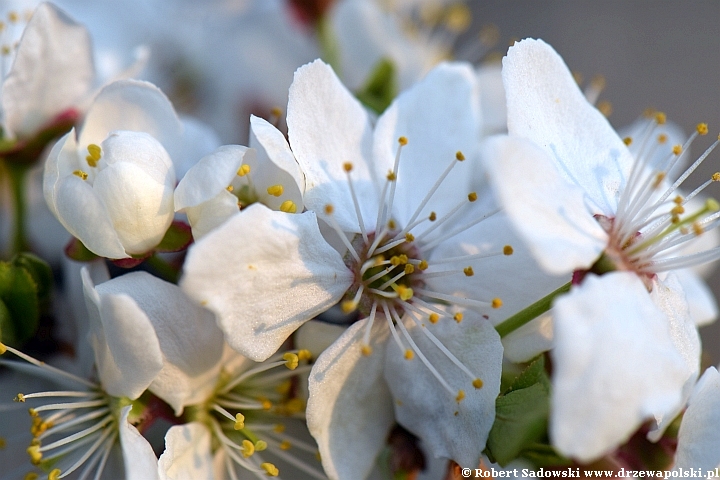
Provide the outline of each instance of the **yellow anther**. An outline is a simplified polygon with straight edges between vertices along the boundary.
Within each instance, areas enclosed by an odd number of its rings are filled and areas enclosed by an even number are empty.
[[[251,456],[255,453],[255,447],[253,443],[249,440],[246,439],[242,441],[242,446],[241,451],[244,457],[247,458]]]
[[[418,266],[418,269],[422,271],[427,269],[429,266],[427,261],[422,259]]]
[[[279,471],[275,465],[271,463],[267,462],[260,464],[261,468],[265,471],[268,476],[275,477],[279,475]]]
[[[0,343],[0,355],[4,354],[7,350],[7,348],[4,344]]]
[[[305,349],[299,349],[297,353],[299,360],[303,361],[307,361],[312,359],[312,354],[309,350]]]
[[[284,191],[283,185],[277,184],[267,188],[267,193],[273,196],[278,197],[282,195]]]
[[[457,396],[456,395],[456,400],[458,403],[462,401],[465,397],[465,393],[464,390],[459,390]]]
[[[285,360],[285,365],[288,369],[293,370],[298,367],[299,363],[299,359],[297,355],[295,353],[287,352],[281,357]]]
[[[512,255],[514,252],[514,250],[512,246],[510,245],[505,245],[503,248],[503,254],[507,256]]]
[[[503,303],[501,299],[499,298],[494,298],[491,303],[492,308],[497,309],[501,307],[502,307]]]
[[[318,451],[315,452],[315,457],[318,462],[321,462],[322,457],[321,456],[320,452]]]
[[[278,423],[273,426],[273,431],[277,433],[282,433],[285,431],[285,427],[286,428],[284,424]]]
[[[413,297],[414,293],[412,289],[413,288],[406,287],[402,285],[401,285],[397,287],[397,292],[401,300],[406,301],[410,300]]]
[[[38,445],[31,445],[31,446],[26,449],[26,450],[29,455],[31,459],[31,463],[33,463],[33,465],[37,465],[41,462],[42,458],[42,452],[40,452],[40,446]]]
[[[655,189],[659,187],[666,176],[665,172],[658,172],[655,177],[652,187],[653,188]]]
[[[326,206],[325,204],[324,210],[325,214],[329,215],[333,214],[334,210],[334,208],[331,204],[327,204]]]
[[[684,201],[683,197],[679,195],[677,195],[673,200],[674,203],[678,205],[682,204]],[[715,174],[718,175],[718,179],[720,179],[720,173]],[[713,180],[715,180],[714,177]]]
[[[583,82],[584,78],[581,72],[575,71],[572,72],[572,76],[575,82],[579,85],[581,85]]]
[[[386,178],[389,181],[394,181],[396,180],[396,176],[394,172],[392,171],[388,171],[388,175],[387,173]]]
[[[464,155],[461,151],[457,151],[456,154],[456,160],[460,161],[464,161],[465,160],[465,156]]]
[[[282,110],[281,108],[276,106],[271,109],[271,115],[273,115],[275,117],[281,117],[282,115]]]
[[[391,231],[396,229],[396,222],[392,219],[390,219],[387,224],[388,227]]]
[[[406,241],[409,242],[413,242],[415,238],[413,234],[409,233],[406,233],[405,236]]]
[[[715,172],[711,177],[712,181],[716,182],[720,181],[720,172]]]
[[[57,480],[59,479],[61,474],[61,470],[57,468],[50,471],[50,473],[48,475],[48,480]]]
[[[483,45],[490,47],[495,45],[499,41],[500,37],[500,29],[496,25],[492,24],[489,24],[482,26],[479,32],[478,37]]]
[[[398,139],[398,143],[403,146],[407,145],[408,142],[407,137],[403,136],[400,136]]]
[[[674,215],[672,216],[671,217],[671,223],[673,224],[677,224],[680,222],[680,218],[678,216]],[[685,230],[685,233],[687,233],[687,229],[683,229]]]
[[[700,236],[704,231],[703,227],[697,222],[694,222],[692,225],[693,232],[694,232],[696,236]]]
[[[671,209],[671,214],[676,215],[680,215],[684,213],[685,211],[684,207],[681,205],[677,205]]]
[[[612,106],[611,102],[607,101],[608,100],[604,100],[599,102],[598,101],[597,108],[600,112],[602,114],[606,117],[608,117],[612,114],[613,110],[613,106]]]
[[[475,378],[477,379],[473,380],[472,384],[474,388],[478,389],[482,388],[484,383],[483,382],[480,378]]]
[[[404,254],[400,254],[402,255],[391,257],[390,261],[393,266],[403,265],[408,263],[408,256]]]
[[[272,407],[272,403],[270,400],[264,399],[262,400],[261,401],[261,405],[264,410],[270,410]]]
[[[234,189],[235,188],[231,185],[230,185],[225,189],[229,192],[232,192]]]
[[[463,314],[459,312],[454,314],[453,318],[457,323],[461,323],[463,319]]]
[[[439,317],[440,318],[438,314],[433,312],[429,315],[429,319],[430,323],[435,324],[439,321]]]
[[[1,437],[0,438],[0,449],[4,449],[6,447],[7,443],[5,439]]]
[[[656,121],[658,125],[662,125],[666,123],[666,117],[665,113],[661,112],[657,112],[656,114],[655,112],[655,121]]]
[[[15,402],[19,402],[23,403],[26,401],[24,396],[22,393],[18,393],[16,397],[12,400]]]
[[[375,257],[374,262],[374,266],[379,266],[383,264],[383,261],[384,263],[386,259],[385,259],[384,255],[379,255]]]
[[[37,417],[38,415],[37,411],[33,408],[29,408],[28,411],[29,415],[32,417]]]
[[[474,275],[474,271],[472,267],[470,266],[467,267],[463,269],[463,273],[467,276],[470,277]]]
[[[668,138],[669,137],[665,134],[659,134],[657,138],[658,143],[660,144],[664,144],[667,142]]]
[[[238,177],[239,176],[242,177],[246,175],[251,172],[251,168],[248,164],[244,164],[239,167],[239,168],[236,173]]]
[[[408,349],[404,352],[404,358],[407,360],[412,360],[414,357],[414,353],[412,350]]]
[[[276,392],[282,395],[286,395],[289,394],[292,388],[292,381],[288,380],[278,384],[275,388]]]
[[[591,81],[591,86],[596,89],[601,90],[605,89],[606,85],[606,80],[604,76],[602,75],[596,75]]]
[[[649,107],[644,110],[642,115],[646,118],[650,119],[651,118],[656,114],[656,110],[654,108],[650,107]]]
[[[255,451],[258,452],[263,451],[267,449],[267,444],[266,442],[262,440],[259,440],[255,442]]]
[[[235,419],[234,430],[241,430],[245,428],[245,423],[244,425],[245,418],[243,414],[242,413],[238,413],[235,415]]]
[[[406,264],[405,267],[404,271],[406,275],[412,274],[414,272],[415,268],[412,264]]]
[[[14,23],[18,22],[19,18],[19,14],[15,11],[10,11],[8,14],[8,19],[10,23]]]
[[[682,146],[678,144],[678,145],[673,146],[672,151],[674,155],[680,155],[682,152]]]
[[[100,160],[102,152],[101,147],[96,144],[90,144],[87,148],[89,154],[86,158],[88,165],[93,168],[97,166],[97,162]]]
[[[630,146],[632,143],[632,138],[630,137],[625,137],[623,140],[623,141],[626,146]]]
[[[699,123],[696,128],[698,134],[702,135],[706,135],[708,132],[708,125],[705,123]]]
[[[82,179],[83,180],[87,180],[88,176],[89,175],[85,172],[80,170],[76,170],[72,173],[76,176]]]
[[[361,351],[362,355],[367,356],[371,355],[372,351],[372,347],[368,345],[362,345],[361,347]]]
[[[679,230],[682,235],[686,235],[690,232],[689,231],[686,227],[680,227],[680,230]]]
[[[37,480],[39,477],[37,473],[33,472],[28,472],[23,478],[23,480]]]
[[[345,162],[343,165],[343,169],[347,172],[351,172],[353,168],[353,166],[351,162]]]
[[[284,406],[286,414],[290,415],[304,411],[305,406],[304,402],[298,398],[294,398],[287,401]]]
[[[710,212],[717,212],[720,208],[720,204],[714,199],[711,198],[706,200],[705,204],[705,208]]]
[[[281,212],[290,213],[295,213],[297,212],[297,208],[296,204],[292,201],[290,200],[286,200],[280,205],[279,209]]]
[[[6,26],[4,21],[0,21],[0,33],[4,30]]]
[[[279,448],[282,450],[289,450],[291,447],[292,446],[290,442],[286,440],[285,440],[280,443]]]
[[[2,45],[2,47],[0,47],[0,51],[3,56],[9,56],[12,51],[11,47],[8,45]]]
[[[461,3],[457,3],[450,6],[447,11],[444,21],[447,28],[454,33],[461,33],[467,30],[470,26],[472,22],[472,17],[470,9],[467,5]]]
[[[351,300],[346,300],[341,303],[341,308],[343,312],[343,313],[348,314],[356,310],[358,304]]]
[[[476,201],[478,197],[476,192],[470,192],[472,193],[468,194],[468,199],[470,202],[474,202]]]
[[[429,216],[428,219],[432,222],[434,222],[437,218],[436,212],[432,211]]]

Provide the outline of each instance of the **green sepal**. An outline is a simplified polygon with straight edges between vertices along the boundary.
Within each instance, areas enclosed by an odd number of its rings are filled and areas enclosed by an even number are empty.
[[[527,446],[523,452],[523,457],[533,463],[537,467],[552,467],[569,466],[574,464],[573,461],[561,455],[550,445],[543,443],[534,443]]]
[[[382,58],[375,65],[365,83],[356,94],[356,98],[368,108],[374,111],[375,113],[380,114],[390,105],[397,94],[398,88],[396,78],[397,74],[395,66],[390,59]]]
[[[89,262],[94,260],[100,257],[88,249],[80,240],[76,238],[72,238],[66,246],[64,250],[67,257],[75,261],[82,262]]]
[[[544,356],[541,355],[532,360],[528,365],[517,377],[511,384],[504,394],[514,391],[528,388],[536,384],[541,384],[549,393],[551,386],[551,384],[545,370],[545,361]]]
[[[2,299],[0,299],[0,340],[4,343],[11,345],[17,344],[15,330],[12,321],[12,317],[10,312]]]
[[[15,256],[12,261],[13,265],[25,269],[32,277],[36,285],[38,301],[42,303],[48,301],[49,299],[53,283],[53,278],[51,266],[38,256],[28,252],[24,252]]]
[[[162,253],[177,252],[186,249],[193,241],[192,232],[190,226],[181,221],[173,221],[163,238],[154,251]]]
[[[37,292],[38,287],[30,272],[24,268],[10,263],[1,262],[0,267],[0,297],[9,315],[9,327],[4,321],[2,341],[12,345],[20,345],[33,337],[37,329],[40,313],[40,309]]]

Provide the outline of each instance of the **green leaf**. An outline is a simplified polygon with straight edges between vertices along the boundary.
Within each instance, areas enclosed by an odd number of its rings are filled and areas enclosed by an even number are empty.
[[[398,88],[396,80],[396,69],[392,61],[386,58],[382,58],[374,67],[364,85],[356,94],[356,98],[366,106],[378,114],[380,114],[390,105],[397,94]]]
[[[532,385],[539,384],[545,387],[546,391],[550,392],[550,382],[546,372],[545,371],[545,363],[544,356],[541,355],[532,361],[530,363],[511,384],[509,388],[505,393],[506,394],[510,392],[531,387]]]
[[[177,221],[173,221],[160,243],[155,249],[156,252],[166,253],[167,252],[177,252],[185,249],[193,242],[192,232],[190,226],[182,222]]]
[[[12,321],[12,317],[10,312],[4,302],[0,298],[0,340],[2,343],[6,343],[10,345],[14,345],[17,344],[15,332]]]
[[[31,274],[26,269],[6,263],[0,263],[0,298],[10,315],[10,320],[14,334],[13,342],[7,339],[8,343],[19,345],[32,338],[37,329],[40,311],[37,293],[37,286]],[[7,327],[3,329],[9,331]],[[7,340],[4,336],[3,341]]]
[[[12,265],[25,269],[32,277],[36,285],[38,300],[41,302],[48,301],[53,283],[52,269],[49,264],[39,257],[31,253],[25,252],[15,256],[12,261]]]
[[[549,467],[568,466],[573,464],[573,461],[559,454],[552,446],[542,443],[530,444],[523,452],[523,457],[529,460],[537,467]]]
[[[503,466],[519,456],[526,446],[541,439],[545,435],[549,411],[549,392],[542,383],[536,383],[528,387],[512,391],[504,395],[499,396],[496,402],[496,418],[488,438],[487,446],[496,462]]]

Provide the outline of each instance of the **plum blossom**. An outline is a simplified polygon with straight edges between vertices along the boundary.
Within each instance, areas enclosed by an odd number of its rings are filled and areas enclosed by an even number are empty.
[[[174,216],[173,197],[175,178],[173,162],[164,145],[177,145],[183,128],[167,98],[153,84],[129,80],[122,80],[109,85],[100,92],[87,113],[84,123],[78,134],[73,130],[60,139],[51,152],[45,166],[44,191],[46,201],[50,209],[67,230],[82,242],[92,253],[112,259],[120,259],[147,252],[161,241]]]
[[[670,185],[668,174],[697,135],[708,133],[703,123],[684,145],[677,145],[659,162],[654,153],[668,138],[654,129],[666,121],[660,113],[637,138],[620,139],[604,117],[585,99],[559,55],[541,40],[525,40],[511,47],[503,63],[503,77],[507,94],[509,136],[489,139],[484,154],[492,183],[515,228],[546,271],[573,277],[574,288],[554,304],[553,394],[550,433],[554,445],[563,453],[586,462],[603,455],[628,438],[645,420],[654,419],[662,428],[678,413],[698,375],[700,347],[698,335],[685,298],[700,295],[691,289],[701,281],[688,271],[683,274],[694,280],[681,285],[674,271],[719,257],[716,247],[688,255],[692,242],[717,225],[716,201],[698,201],[700,192],[716,178],[684,197],[677,188],[716,146],[716,142]],[[634,155],[626,145],[638,142]],[[712,316],[714,308],[699,314]]]
[[[370,470],[395,417],[427,445],[433,456],[455,459],[463,464],[476,465],[492,421],[495,397],[498,391],[502,346],[490,322],[502,320],[496,309],[519,310],[527,300],[510,292],[520,291],[534,299],[541,296],[527,284],[510,279],[511,266],[530,259],[501,241],[514,239],[488,195],[473,188],[479,120],[475,78],[468,66],[444,64],[431,72],[421,83],[398,97],[372,128],[366,110],[348,93],[327,64],[317,61],[298,70],[291,91],[287,117],[290,147],[305,176],[304,214],[289,215],[255,204],[237,214],[191,247],[180,284],[189,296],[215,313],[231,347],[256,360],[266,359],[302,324],[339,301],[346,311],[359,310],[360,318],[317,361],[311,375],[307,422],[320,447],[324,468],[331,478],[364,477]],[[484,268],[494,272],[492,279],[478,274]],[[328,244],[321,231],[340,251]]]

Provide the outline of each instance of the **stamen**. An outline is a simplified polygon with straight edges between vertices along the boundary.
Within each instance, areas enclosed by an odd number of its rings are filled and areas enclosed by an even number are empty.
[[[336,232],[350,253],[357,262],[360,262],[360,258],[357,252],[333,216],[334,208],[332,205],[328,204],[325,207],[326,218],[329,224]]]
[[[392,214],[392,210],[397,182],[395,181],[397,178],[401,153],[403,147],[407,145],[408,141],[406,137],[402,136],[398,138],[398,147],[396,153],[392,174],[392,178],[388,177],[388,183],[390,183],[390,190],[387,205],[384,201],[384,194],[381,198],[381,201],[379,209],[378,221],[377,225],[381,225],[386,223],[388,216]]]
[[[276,197],[280,197],[283,194],[284,190],[283,186],[279,184],[277,184],[271,186],[267,188],[267,193],[271,195]]]
[[[286,200],[280,205],[279,209],[281,212],[288,213],[295,213],[297,212],[297,208],[296,204],[292,201],[290,200]]]
[[[347,174],[348,183],[356,214],[361,233],[365,243],[369,242],[367,232],[365,228],[364,221],[362,216],[359,202],[357,196],[355,192],[354,185],[350,173],[353,168],[352,163],[347,162],[342,166]]]

